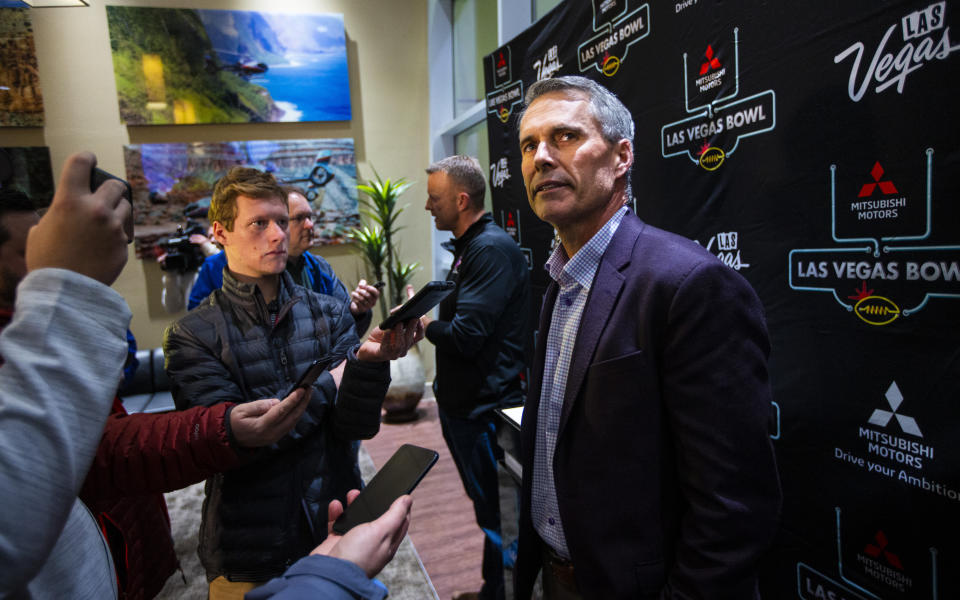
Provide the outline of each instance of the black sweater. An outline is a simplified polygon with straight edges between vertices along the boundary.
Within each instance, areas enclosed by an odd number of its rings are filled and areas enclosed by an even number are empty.
[[[485,214],[454,242],[454,262],[448,279],[457,283],[455,290],[439,306],[439,318],[427,327],[426,336],[436,347],[436,376],[434,380],[434,390],[439,407],[448,414],[458,417],[473,417],[495,407],[519,403],[524,399],[519,380],[526,369],[525,358],[528,354],[530,303],[528,264],[515,241],[495,224],[489,214]]]

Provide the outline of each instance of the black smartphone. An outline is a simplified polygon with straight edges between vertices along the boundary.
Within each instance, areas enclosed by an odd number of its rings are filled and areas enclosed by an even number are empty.
[[[291,394],[298,388],[309,388],[326,369],[328,365],[327,361],[318,359],[313,361],[301,375],[296,384],[292,386],[282,399]]]
[[[129,183],[123,179],[94,166],[91,171],[90,182],[90,186],[91,192],[95,192],[105,181],[112,179],[119,181],[126,187],[122,195],[132,206],[132,189]]]
[[[335,533],[342,535],[357,525],[375,520],[384,514],[397,498],[412,491],[438,459],[438,453],[433,450],[409,444],[403,444],[376,474],[358,496],[335,522],[332,528]]]
[[[99,187],[106,181],[110,179],[114,179],[121,182],[124,186],[124,190],[122,196],[130,203],[131,209],[133,208],[132,201],[132,188],[128,182],[97,167],[92,167],[90,177],[90,186],[91,192],[96,192]],[[134,222],[132,217],[125,222],[125,231],[128,237],[128,244],[133,243],[134,239]]]
[[[430,281],[411,298],[395,311],[378,326],[383,330],[387,330],[404,321],[420,317],[443,300],[455,288],[455,283],[451,281]]]

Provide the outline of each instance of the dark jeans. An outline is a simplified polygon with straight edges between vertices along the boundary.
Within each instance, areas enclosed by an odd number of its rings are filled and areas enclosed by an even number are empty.
[[[503,600],[505,596],[504,579],[504,553],[501,530],[497,461],[504,453],[497,443],[493,412],[489,412],[475,419],[466,419],[446,415],[441,408],[439,414],[443,435],[457,468],[467,494],[473,503],[476,519],[485,536],[483,549],[482,568],[483,584],[479,597],[484,600]]]

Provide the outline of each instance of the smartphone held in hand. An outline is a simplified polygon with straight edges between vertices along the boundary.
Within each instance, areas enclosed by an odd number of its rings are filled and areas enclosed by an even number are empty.
[[[451,281],[430,281],[411,298],[396,310],[384,321],[378,326],[383,330],[387,330],[402,322],[422,316],[439,303],[454,290],[455,283]]]
[[[345,510],[332,527],[335,533],[342,535],[357,525],[375,520],[384,514],[397,498],[412,491],[438,459],[438,455],[436,451],[409,444],[403,444],[376,474],[358,496]]]
[[[327,361],[318,359],[313,361],[301,375],[296,384],[288,391],[284,397],[288,396],[299,388],[310,388],[318,377],[325,371],[328,365]]]

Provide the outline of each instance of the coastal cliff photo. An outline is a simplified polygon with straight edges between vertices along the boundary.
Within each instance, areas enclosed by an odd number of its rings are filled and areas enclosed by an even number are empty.
[[[339,14],[296,14],[222,10],[167,9],[120,6],[106,6],[121,120],[130,125],[269,122],[343,121],[351,119],[350,96],[343,17]]]

